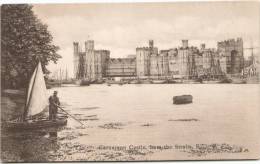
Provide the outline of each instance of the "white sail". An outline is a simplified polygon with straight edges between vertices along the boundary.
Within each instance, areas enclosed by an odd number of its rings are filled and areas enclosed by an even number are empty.
[[[30,82],[29,87],[27,92],[26,109],[26,116],[32,116],[37,114],[43,111],[48,104],[47,94],[46,83],[45,85],[44,75],[42,71],[41,63],[39,62],[30,80]]]
[[[34,81],[36,75],[37,67],[35,68],[30,80],[29,85],[27,92],[26,107],[28,106],[29,101],[31,93],[32,88]]]

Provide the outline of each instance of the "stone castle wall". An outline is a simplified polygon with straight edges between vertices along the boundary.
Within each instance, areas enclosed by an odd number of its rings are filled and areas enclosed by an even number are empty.
[[[218,42],[218,51],[220,54],[226,58],[226,70],[227,74],[239,74],[244,66],[243,47],[243,42],[242,38],[238,38],[235,40],[236,39],[231,39],[220,42]]]
[[[218,42],[217,50],[206,48],[206,44],[201,44],[200,49],[188,45],[188,40],[182,40],[182,46],[178,48],[158,51],[158,47],[154,47],[154,44],[152,40],[149,41],[149,47],[140,47],[136,48],[136,54],[126,58],[110,58],[110,51],[106,50],[94,50],[94,40],[89,40],[85,42],[85,51],[81,53],[78,42],[74,42],[74,73],[79,72],[79,63],[84,62],[84,78],[95,79],[99,79],[103,77],[116,76],[133,76],[142,77],[146,76],[148,77],[163,76],[183,78],[189,78],[192,76],[217,75],[228,74],[233,74],[240,73],[243,66],[243,43],[242,39],[221,41],[223,42]]]

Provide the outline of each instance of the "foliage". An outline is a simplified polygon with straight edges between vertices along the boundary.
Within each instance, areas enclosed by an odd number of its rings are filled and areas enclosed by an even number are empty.
[[[61,57],[57,52],[59,48],[51,43],[53,38],[47,28],[47,25],[42,23],[36,16],[32,10],[33,6],[25,4],[13,4],[11,5],[2,5],[1,10],[1,84],[2,88],[16,88],[27,87],[30,77],[40,59],[44,73],[48,74],[49,72],[46,67],[50,61],[56,62]]]

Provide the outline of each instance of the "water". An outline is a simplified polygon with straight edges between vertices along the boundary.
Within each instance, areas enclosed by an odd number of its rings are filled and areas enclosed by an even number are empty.
[[[106,160],[151,160],[196,159],[223,159],[254,158],[259,157],[259,124],[260,104],[259,99],[260,89],[259,85],[253,84],[242,85],[224,84],[201,84],[151,85],[147,84],[143,85],[114,85],[110,86],[102,85],[94,85],[83,87],[62,87],[49,90],[50,95],[54,90],[58,90],[61,103],[65,110],[83,122],[84,127],[69,117],[67,126],[59,129],[50,129],[33,132],[4,132],[2,135],[2,159],[5,161],[51,161]],[[190,94],[193,95],[193,103],[185,105],[172,105],[172,98],[174,95]]]

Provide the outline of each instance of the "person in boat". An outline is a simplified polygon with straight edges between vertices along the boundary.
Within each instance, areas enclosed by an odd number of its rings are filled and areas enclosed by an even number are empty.
[[[56,91],[54,91],[53,95],[49,97],[49,119],[51,120],[55,120],[57,116],[58,109],[58,105],[60,105],[60,102],[58,96],[57,97],[58,92]]]

